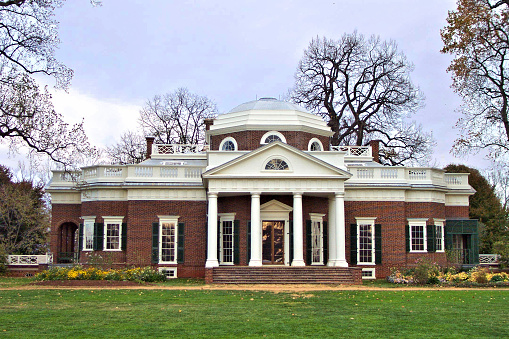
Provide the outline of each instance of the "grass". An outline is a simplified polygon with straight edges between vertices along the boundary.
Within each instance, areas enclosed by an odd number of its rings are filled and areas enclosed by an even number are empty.
[[[509,316],[509,290],[480,290],[460,291],[454,290],[400,291],[326,291],[298,293],[279,293],[246,291],[204,290],[16,290],[0,291],[0,334],[7,338],[52,337],[177,337],[214,337],[229,338],[264,337],[360,337],[364,338],[397,337],[466,337],[485,338],[506,336]]]

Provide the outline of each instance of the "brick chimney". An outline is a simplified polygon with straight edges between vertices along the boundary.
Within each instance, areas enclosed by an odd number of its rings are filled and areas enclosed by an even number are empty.
[[[210,126],[213,125],[214,121],[214,119],[204,119],[204,123],[205,125],[206,131],[210,130]]]
[[[146,159],[150,159],[151,158],[152,150],[152,146],[154,142],[155,138],[156,137],[151,136],[147,136],[146,139],[147,148],[146,155]]]
[[[369,147],[370,145],[372,149],[372,153],[373,161],[380,163],[379,154],[380,140],[371,140],[369,144]]]

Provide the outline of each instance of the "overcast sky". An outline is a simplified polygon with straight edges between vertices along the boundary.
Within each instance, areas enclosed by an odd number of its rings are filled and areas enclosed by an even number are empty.
[[[318,36],[336,39],[355,30],[367,36],[374,34],[385,40],[393,39],[415,67],[411,80],[421,88],[426,98],[424,107],[413,118],[422,124],[425,130],[432,131],[437,142],[434,157],[440,167],[452,162],[469,164],[476,167],[484,167],[488,164],[475,157],[456,159],[449,152],[459,131],[452,129],[460,115],[455,111],[460,104],[459,98],[450,88],[450,74],[445,73],[452,57],[440,53],[441,45],[440,30],[445,24],[448,10],[456,9],[455,0],[313,0],[294,1],[288,0],[257,1],[197,0],[193,1],[147,0],[103,0],[103,7],[93,8],[87,0],[72,0],[56,11],[60,27],[61,44],[57,54],[58,59],[74,70],[74,76],[69,93],[59,91],[54,94],[54,106],[70,123],[85,119],[86,130],[92,144],[103,146],[114,143],[122,132],[137,127],[138,111],[147,99],[184,87],[197,94],[206,96],[216,102],[220,113],[225,113],[239,104],[261,97],[278,97],[284,95],[293,84],[297,65],[312,38]]]

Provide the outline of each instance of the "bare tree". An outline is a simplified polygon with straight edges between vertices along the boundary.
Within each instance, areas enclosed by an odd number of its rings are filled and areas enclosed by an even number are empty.
[[[318,37],[312,40],[297,68],[295,77],[296,83],[290,94],[292,100],[296,103],[304,105],[307,109],[327,120],[334,133],[332,140],[332,145],[365,145],[371,140],[378,139],[382,141],[381,160],[387,164],[396,165],[427,160],[432,151],[433,143],[431,134],[423,132],[422,127],[404,120],[422,106],[423,96],[419,89],[411,82],[409,75],[413,68],[404,55],[398,51],[396,43],[392,41],[386,42],[373,35],[368,39],[354,31],[354,34],[345,34],[337,41]]]
[[[146,142],[143,136],[136,133],[136,132],[129,131],[121,135],[120,141],[116,144],[112,146],[108,146],[106,149],[107,154],[112,163],[122,165],[139,163],[145,160],[146,152],[145,154]]]
[[[471,0],[459,0],[457,11],[450,11],[447,20],[447,25],[441,32],[444,45],[442,52],[451,54],[455,57],[448,69],[453,75],[453,87],[463,100],[463,104],[460,109],[463,116],[457,123],[462,135],[455,142],[454,151],[459,154],[468,153],[475,153],[482,149],[486,149],[490,152],[490,156],[495,159],[504,154],[509,154],[509,7],[507,1]]]
[[[54,111],[50,96],[46,90],[40,90],[32,76],[40,73],[53,77],[57,88],[67,89],[73,74],[71,70],[55,58],[55,50],[59,42],[58,35],[58,24],[54,19],[54,10],[62,5],[63,0],[2,0],[0,6],[0,142],[8,142],[13,150],[26,145],[33,152],[43,153],[53,160],[67,167],[77,162],[77,156],[86,158],[96,152],[89,144],[81,124],[70,126],[64,122],[62,116]],[[90,1],[96,6],[101,1]]]
[[[204,142],[205,130],[204,119],[211,118],[217,114],[217,109],[215,104],[209,99],[203,96],[199,96],[191,93],[185,88],[179,88],[175,92],[162,95],[156,95],[152,100],[148,100],[145,106],[140,112],[139,123],[141,126],[144,134],[154,136],[156,143],[166,143],[195,144]]]

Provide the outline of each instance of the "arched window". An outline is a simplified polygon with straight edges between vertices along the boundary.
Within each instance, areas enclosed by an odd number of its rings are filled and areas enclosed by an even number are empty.
[[[324,151],[323,146],[320,140],[316,138],[313,138],[309,141],[308,146],[308,150],[311,151]]]
[[[231,137],[226,137],[228,138],[223,139],[220,145],[219,149],[222,151],[236,151],[237,149],[237,144],[235,139]]]
[[[286,139],[284,135],[282,133],[275,131],[271,131],[266,133],[262,136],[260,143],[263,144],[268,144],[275,141],[280,141],[284,143],[286,143]]]
[[[266,163],[265,170],[289,170],[289,166],[288,165],[285,161],[281,159],[276,158],[274,159],[273,159]]]
[[[264,141],[264,143],[268,143],[276,141],[281,141],[281,138],[279,136],[275,135],[269,135]]]

